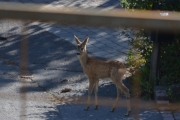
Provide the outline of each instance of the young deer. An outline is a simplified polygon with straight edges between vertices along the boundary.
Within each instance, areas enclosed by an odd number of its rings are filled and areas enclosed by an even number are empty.
[[[95,109],[98,109],[98,97],[97,99],[98,85],[99,79],[107,78],[111,78],[113,83],[116,85],[117,91],[117,98],[112,108],[111,112],[113,112],[115,109],[121,96],[122,90],[126,96],[127,102],[127,113],[124,115],[128,116],[131,110],[130,103],[130,98],[129,89],[123,84],[122,79],[123,76],[127,70],[123,64],[121,62],[117,61],[103,61],[95,59],[88,57],[88,55],[86,49],[86,45],[89,39],[89,37],[88,37],[82,42],[74,35],[75,40],[77,43],[77,48],[78,52],[77,55],[83,68],[84,72],[87,76],[89,78],[89,82],[88,97],[86,108],[83,110],[88,110],[90,105],[90,98],[92,90],[94,87],[95,97]]]

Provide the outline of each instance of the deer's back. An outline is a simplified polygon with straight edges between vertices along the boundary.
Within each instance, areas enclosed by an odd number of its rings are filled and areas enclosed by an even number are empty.
[[[112,71],[121,69],[125,69],[125,66],[120,62],[115,60],[111,61],[112,60],[104,61],[103,61],[95,59],[89,58],[87,62],[87,70],[85,70],[85,72],[89,78],[90,77],[105,78],[107,78],[111,76]]]

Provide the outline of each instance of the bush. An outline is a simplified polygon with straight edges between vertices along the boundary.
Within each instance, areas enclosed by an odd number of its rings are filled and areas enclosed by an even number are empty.
[[[163,10],[167,10],[180,11],[180,0],[121,0],[121,5],[123,8],[130,9],[138,9],[149,10],[156,9]]]
[[[149,81],[150,65],[150,58],[152,50],[152,43],[149,38],[145,33],[145,30],[141,29],[137,33],[135,38],[131,38],[130,42],[132,46],[127,56],[127,64],[128,66],[137,67],[139,68],[138,72],[127,80],[131,82],[135,81],[139,82],[141,89],[141,95],[143,99],[151,99],[153,95],[153,85],[151,85]],[[180,34],[177,34],[172,42],[161,42],[160,54],[160,58],[158,76],[157,80],[160,81],[155,84],[158,85],[162,85],[166,87],[168,95],[169,95],[171,100],[176,101],[178,97],[180,101],[180,97],[173,94],[170,88],[171,85],[178,84],[180,83],[180,53]],[[137,9],[150,10],[154,9],[167,10],[180,11],[180,0],[122,0],[121,3],[122,6],[127,9]],[[140,80],[134,80],[138,77],[133,77],[135,76],[141,76],[139,77],[138,78]]]
[[[170,86],[174,84],[179,84],[180,82],[180,61],[179,63],[180,59],[180,37],[178,36],[176,36],[176,40],[171,43],[166,42],[162,43],[161,42],[160,59],[160,70],[159,79],[160,83],[158,84],[165,86]]]
[[[145,35],[144,31],[143,29],[136,33],[136,37],[135,38],[131,38],[130,42],[131,46],[131,48],[127,56],[127,66],[136,67],[134,68],[139,68],[135,73],[134,75],[129,78],[128,77],[128,81],[132,83],[133,84],[139,84],[141,88],[140,96],[144,99],[146,99],[147,100],[152,98],[153,94],[153,87],[149,82],[150,64],[150,60],[152,49],[152,41],[150,41],[149,37]]]

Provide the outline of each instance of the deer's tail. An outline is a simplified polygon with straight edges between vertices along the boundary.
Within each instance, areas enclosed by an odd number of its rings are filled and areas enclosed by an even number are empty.
[[[128,67],[130,68],[126,68],[126,72],[127,71],[131,73],[134,73],[137,69],[137,67]]]

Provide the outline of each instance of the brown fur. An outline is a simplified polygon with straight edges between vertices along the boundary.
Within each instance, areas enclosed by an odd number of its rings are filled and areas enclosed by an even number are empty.
[[[90,96],[93,88],[94,88],[95,94],[95,109],[99,108],[98,107],[98,97],[97,99],[98,85],[99,79],[107,78],[111,78],[111,79],[116,86],[117,90],[117,98],[113,106],[111,111],[113,112],[115,109],[117,105],[120,98],[122,91],[126,95],[127,101],[127,111],[126,115],[129,115],[130,110],[131,112],[130,101],[130,97],[129,90],[122,82],[122,78],[127,70],[125,66],[120,62],[115,60],[113,61],[107,60],[109,61],[102,61],[97,59],[89,58],[86,49],[86,45],[88,41],[89,37],[87,37],[82,43],[75,35],[74,37],[77,43],[78,47],[77,46],[78,51],[77,55],[83,68],[84,72],[87,76],[89,79],[88,99],[87,104],[85,110],[89,110],[88,109],[90,105]]]

